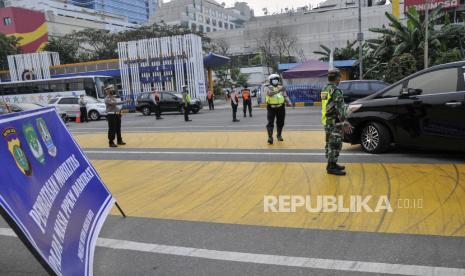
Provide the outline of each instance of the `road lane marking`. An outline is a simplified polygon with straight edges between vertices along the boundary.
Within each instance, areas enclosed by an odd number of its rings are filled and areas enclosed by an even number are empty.
[[[308,153],[286,152],[256,152],[234,151],[223,152],[211,151],[123,151],[115,150],[117,151],[104,150],[100,151],[94,150],[84,150],[85,153],[90,154],[120,154],[127,155],[125,154],[160,155],[217,155],[237,155],[244,156],[242,155],[253,156],[257,156],[261,155],[268,156],[325,156],[325,153],[322,152],[318,153]],[[365,153],[346,153],[345,151],[344,156],[371,156],[376,157],[377,155]],[[383,155],[384,157],[387,155]]]
[[[172,131],[164,132],[140,133],[123,133],[123,137],[128,146],[127,147],[143,149],[151,148],[156,149],[203,149],[207,150],[212,149],[222,149],[257,150],[261,149],[268,150],[275,150],[296,149],[300,150],[307,149],[325,149],[325,135],[324,131],[297,131],[289,130],[284,133],[284,142],[277,142],[271,146],[266,143],[267,136],[265,131],[231,131],[232,129],[215,132],[197,131],[193,130],[189,132],[176,132]],[[104,133],[85,134],[73,133],[74,137],[82,148],[89,148],[91,149],[102,148],[108,149],[108,136]],[[343,149],[354,148],[353,146],[345,144]]]
[[[166,245],[151,243],[146,243],[123,240],[103,238],[98,238],[97,243],[98,247],[120,250],[127,250],[139,252],[195,258],[242,263],[249,263],[265,265],[272,265],[303,268],[337,271],[386,274],[424,276],[430,276],[443,275],[454,276],[465,275],[465,269],[457,268],[427,266],[370,262],[341,260],[287,256],[239,252],[233,251],[212,250],[208,249],[188,247]],[[0,228],[0,236],[16,237],[12,230],[7,228]]]
[[[167,126],[153,127],[149,127],[139,126],[141,127],[134,126],[122,127],[122,130],[139,129],[143,129],[141,130],[148,129],[184,129],[207,128],[248,128],[261,127],[265,128],[263,124],[259,124],[251,125],[247,124],[249,125],[230,125],[232,126],[219,125],[213,126],[209,125],[201,126],[203,125],[189,126]],[[106,124],[104,127],[97,128],[97,127],[93,128],[89,127],[79,128],[70,128],[71,131],[80,130],[102,130],[102,128],[106,129]],[[321,131],[323,127],[320,123],[320,125],[286,125],[286,127],[319,127]]]
[[[92,162],[111,191],[129,216],[149,218],[277,227],[365,232],[465,237],[465,214],[462,207],[465,200],[465,164],[446,164],[352,163],[346,164],[347,176],[343,178],[327,175],[325,163],[293,162],[205,161],[133,160],[93,160]],[[393,209],[392,213],[372,212],[341,213],[337,212],[321,213],[313,213],[301,208],[292,213],[264,213],[264,197],[281,195],[311,196],[315,201],[317,196],[334,195],[344,197],[344,206],[348,206],[351,196],[372,196],[371,208],[375,208],[378,197],[389,196]],[[419,208],[412,207],[420,198],[424,204]],[[409,199],[410,208],[406,208],[405,199]]]

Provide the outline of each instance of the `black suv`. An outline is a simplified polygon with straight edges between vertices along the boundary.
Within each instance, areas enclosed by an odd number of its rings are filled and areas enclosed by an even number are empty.
[[[161,98],[160,107],[162,113],[171,112],[178,112],[183,113],[182,95],[176,92],[160,92]],[[139,95],[137,99],[136,111],[141,112],[142,114],[147,116],[154,112],[155,112],[155,105],[153,101],[152,94],[151,92],[144,92]],[[197,113],[203,108],[202,104],[200,100],[192,97],[190,105],[190,113]]]
[[[432,67],[409,76],[402,80],[373,95],[350,104],[348,108],[351,113],[348,117],[348,121],[355,127],[353,134],[345,137],[344,141],[354,144],[361,144],[364,150],[371,153],[379,153],[387,151],[391,143],[424,148],[465,151],[465,84],[464,80],[465,68],[465,62],[456,62]]]
[[[344,96],[345,103],[349,103],[354,101],[371,95],[389,86],[390,85],[382,81],[376,80],[352,80],[348,81],[342,81],[338,86],[342,89]]]

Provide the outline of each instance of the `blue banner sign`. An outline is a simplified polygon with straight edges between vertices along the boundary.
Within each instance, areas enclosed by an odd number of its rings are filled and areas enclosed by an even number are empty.
[[[37,110],[0,116],[0,211],[6,220],[41,263],[49,272],[58,275],[92,275],[94,249],[97,238],[104,221],[115,201],[113,197],[68,131],[54,108],[44,108]]]

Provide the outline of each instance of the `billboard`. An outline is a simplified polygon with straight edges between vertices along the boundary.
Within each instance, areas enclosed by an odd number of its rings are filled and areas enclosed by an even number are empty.
[[[68,131],[54,108],[44,108],[37,110],[0,116],[0,210],[2,215],[20,238],[48,272],[58,275],[92,275],[94,250],[97,237],[107,215],[115,200]]]
[[[421,0],[405,0],[404,3],[404,12],[409,11],[407,10],[411,7],[416,7],[417,11],[425,11],[426,9],[426,3],[429,2],[428,10],[431,10],[435,8],[440,5],[445,8],[449,8],[458,7],[460,1],[456,0],[427,0],[429,1]]]

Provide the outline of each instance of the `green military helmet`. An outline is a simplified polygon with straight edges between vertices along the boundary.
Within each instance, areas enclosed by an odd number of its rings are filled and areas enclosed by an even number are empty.
[[[339,70],[335,69],[331,70],[329,70],[328,73],[328,78],[340,78],[341,76],[341,74]]]

